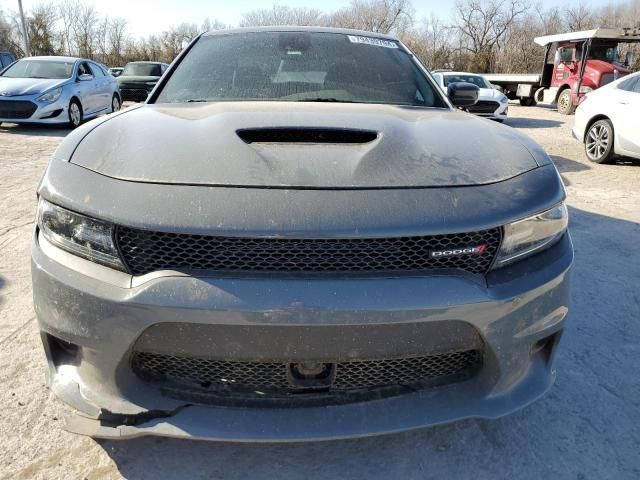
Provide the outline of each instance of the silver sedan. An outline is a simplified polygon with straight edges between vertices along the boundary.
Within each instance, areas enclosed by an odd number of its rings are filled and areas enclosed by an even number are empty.
[[[67,124],[74,128],[78,126],[86,119],[119,110],[121,105],[121,96],[117,82],[101,65],[86,59],[70,57],[31,57],[19,60],[0,73],[0,122],[22,123]]]

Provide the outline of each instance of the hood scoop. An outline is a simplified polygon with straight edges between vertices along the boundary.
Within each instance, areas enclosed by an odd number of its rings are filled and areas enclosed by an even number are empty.
[[[357,129],[333,128],[279,127],[273,128],[260,128],[240,129],[235,132],[246,144],[259,143],[279,143],[294,144],[298,143],[317,144],[364,144],[372,142],[378,137],[378,133],[374,131]]]

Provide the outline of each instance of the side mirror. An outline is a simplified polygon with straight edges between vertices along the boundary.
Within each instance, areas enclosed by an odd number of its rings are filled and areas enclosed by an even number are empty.
[[[93,75],[89,74],[82,74],[78,76],[78,80],[81,81],[90,81],[94,79]]]
[[[479,93],[480,88],[476,85],[470,83],[460,82],[455,82],[453,83],[449,83],[447,89],[447,95],[455,107],[467,107],[477,104]]]
[[[630,66],[633,64],[634,60],[634,54],[632,51],[628,51],[626,54],[625,59],[625,66]]]

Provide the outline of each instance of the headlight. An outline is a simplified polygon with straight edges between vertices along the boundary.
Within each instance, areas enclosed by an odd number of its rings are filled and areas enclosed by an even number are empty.
[[[55,89],[50,91],[44,94],[37,98],[37,101],[46,102],[52,102],[58,99],[60,96],[62,92],[62,88],[57,88]]]
[[[504,237],[494,268],[498,268],[538,252],[553,245],[567,231],[568,221],[568,212],[565,204],[561,203],[552,208],[534,216],[508,224],[504,227]]]
[[[508,97],[507,97],[504,95],[502,95],[499,100],[501,104],[502,103],[504,104],[508,103]]]
[[[121,261],[113,240],[114,236],[114,226],[70,211],[47,202],[41,198],[38,205],[37,223],[43,236],[51,243],[69,252],[84,258],[121,270],[126,270]]]

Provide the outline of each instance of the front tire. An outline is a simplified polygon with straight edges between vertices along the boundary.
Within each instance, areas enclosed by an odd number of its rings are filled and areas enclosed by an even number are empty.
[[[69,125],[72,128],[76,128],[82,124],[83,116],[82,108],[79,102],[75,99],[70,102],[68,109],[68,113]]]
[[[571,90],[568,88],[561,92],[558,98],[557,102],[557,106],[558,112],[565,115],[569,115],[573,113],[574,109],[572,102]]]
[[[607,118],[596,122],[591,125],[585,137],[585,153],[588,159],[594,163],[603,164],[609,163],[613,160],[614,154],[614,135],[612,123]]]

